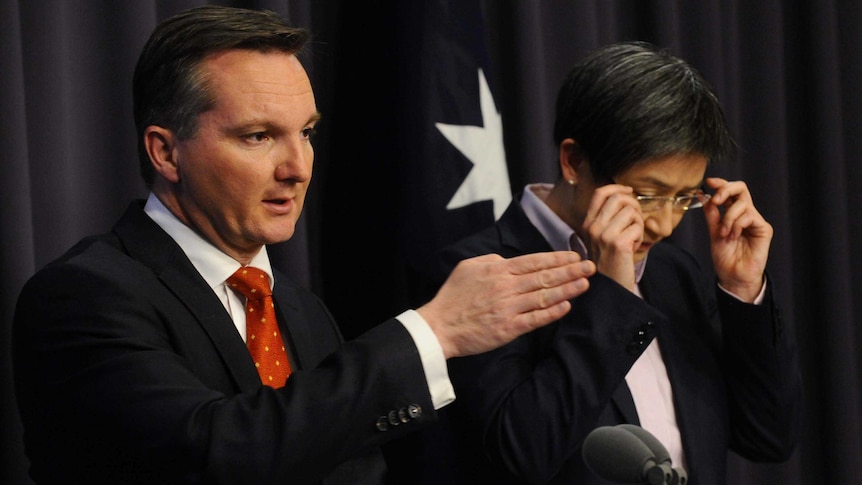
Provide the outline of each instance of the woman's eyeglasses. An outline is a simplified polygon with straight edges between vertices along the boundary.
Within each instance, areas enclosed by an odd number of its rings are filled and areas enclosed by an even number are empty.
[[[694,194],[669,197],[665,196],[637,195],[634,197],[640,203],[642,211],[647,212],[656,211],[664,208],[666,203],[671,203],[673,210],[680,212],[684,212],[693,209],[701,208],[712,196],[706,193],[702,189],[697,189]],[[613,184],[618,184],[613,178],[609,179]]]
[[[710,195],[705,193],[701,190],[697,190],[694,194],[671,197],[640,195],[634,196],[640,203],[642,211],[647,212],[659,210],[663,208],[666,203],[671,203],[673,210],[682,212],[702,207],[706,201],[710,199]]]

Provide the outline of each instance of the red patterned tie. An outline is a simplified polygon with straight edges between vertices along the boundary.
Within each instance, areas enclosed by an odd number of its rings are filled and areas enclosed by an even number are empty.
[[[266,385],[276,388],[283,387],[291,370],[277,322],[272,295],[267,274],[258,268],[250,267],[242,267],[227,280],[230,287],[244,295],[247,299],[246,306],[246,322],[247,344],[262,381]]]

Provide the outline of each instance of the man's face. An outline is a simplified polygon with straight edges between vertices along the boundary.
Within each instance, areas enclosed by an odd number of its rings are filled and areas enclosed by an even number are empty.
[[[246,50],[229,50],[206,57],[200,66],[213,90],[215,103],[212,109],[201,114],[198,119],[198,129],[194,137],[177,142],[175,153],[179,180],[172,189],[181,213],[179,217],[227,254],[243,262],[256,255],[262,245],[285,241],[293,236],[312,174],[313,152],[310,138],[319,116],[308,76],[296,56],[275,51],[268,53]]]
[[[671,197],[687,195],[693,195],[702,185],[708,161],[702,155],[675,155],[638,164],[616,177],[615,183],[632,187],[635,195]],[[636,251],[634,257],[635,262],[643,261],[652,246],[670,235],[681,221],[685,212],[675,210],[670,203],[665,203],[663,207],[657,210],[643,212],[644,222],[643,242]]]

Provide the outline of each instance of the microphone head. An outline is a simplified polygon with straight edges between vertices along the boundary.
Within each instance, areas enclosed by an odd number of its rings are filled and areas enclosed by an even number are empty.
[[[605,426],[594,429],[584,440],[582,453],[584,461],[589,469],[594,473],[604,479],[616,482],[629,483],[643,483],[647,471],[655,466],[654,456],[648,447],[636,436],[630,432],[623,429],[611,426]]]
[[[682,468],[677,467],[672,469],[673,477],[671,481],[671,485],[687,485],[688,481],[687,472]]]
[[[616,426],[633,434],[649,448],[658,464],[667,463],[671,463],[671,458],[667,449],[653,434],[639,426],[631,424],[621,424]]]

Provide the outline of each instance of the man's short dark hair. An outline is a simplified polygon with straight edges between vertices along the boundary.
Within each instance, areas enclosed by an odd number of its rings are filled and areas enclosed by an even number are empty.
[[[557,146],[566,138],[573,138],[589,163],[593,174],[604,179],[611,179],[639,162],[678,154],[699,154],[712,161],[732,156],[735,149],[722,109],[711,87],[697,70],[682,60],[646,42],[625,42],[606,46],[592,51],[570,71],[558,94],[554,132],[554,140]]]
[[[299,53],[309,38],[308,31],[288,25],[285,19],[271,11],[242,9],[217,6],[204,6],[185,11],[161,22],[151,35],[138,60],[133,79],[134,116],[138,141],[141,172],[147,187],[152,187],[155,173],[144,146],[143,133],[148,126],[155,125],[170,129],[181,139],[187,139],[195,135],[199,115],[212,107],[214,99],[206,78],[198,68],[201,61],[210,54],[233,49],[247,49],[265,52],[274,50],[287,53]]]

